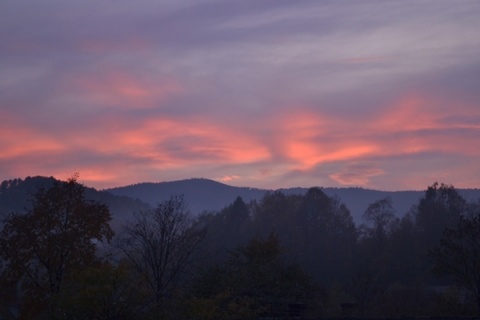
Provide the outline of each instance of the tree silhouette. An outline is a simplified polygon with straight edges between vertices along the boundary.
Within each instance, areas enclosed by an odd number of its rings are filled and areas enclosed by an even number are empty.
[[[222,266],[215,266],[203,272],[197,280],[194,286],[194,307],[191,311],[202,318],[237,319],[251,319],[261,317],[284,317],[289,315],[294,307],[301,308],[313,292],[310,278],[295,264],[287,263],[284,258],[284,250],[281,246],[276,235],[272,233],[267,239],[251,239],[246,245],[238,247],[230,253],[228,261]]]
[[[86,200],[84,196],[84,187],[76,182],[77,175],[64,182],[55,182],[50,189],[40,189],[35,195],[32,208],[24,214],[12,213],[5,218],[0,241],[0,257],[4,262],[2,276],[3,280],[13,285],[19,284],[22,290],[21,294],[23,298],[23,315],[29,312],[40,313],[46,309],[50,312],[55,312],[52,297],[58,293],[65,277],[69,272],[94,264],[97,260],[96,254],[96,243],[105,239],[109,242],[113,236],[113,232],[110,228],[109,223],[111,216],[108,208],[102,204]]]
[[[393,200],[389,197],[387,197],[376,201],[368,206],[368,207],[362,216],[363,220],[370,224],[372,226],[362,226],[366,232],[366,236],[374,238],[376,240],[384,240],[386,236],[391,234],[393,228],[398,224],[398,220],[395,215],[395,211],[393,207]]]
[[[435,262],[434,271],[441,274],[449,274],[454,276],[457,284],[469,290],[475,297],[478,308],[478,313],[480,316],[480,215],[475,215],[470,217],[462,216],[456,228],[446,229],[439,245],[430,251],[430,255],[434,258]]]
[[[134,268],[144,279],[154,298],[154,305],[160,308],[166,297],[183,272],[191,265],[193,254],[204,236],[204,231],[191,219],[185,203],[182,196],[172,196],[169,200],[159,203],[155,209],[136,213],[134,222],[126,225],[124,237],[121,242],[119,247]]]
[[[449,185],[435,183],[428,187],[423,198],[421,198],[415,212],[414,211],[416,227],[422,235],[422,241],[427,248],[431,247],[439,241],[445,228],[450,228],[456,225],[460,216],[466,213],[468,207],[466,201],[453,186]]]
[[[301,245],[297,247],[299,252],[303,253],[303,258],[299,253],[299,261],[305,261],[306,271],[312,274],[319,269],[323,272],[317,272],[316,280],[322,285],[329,285],[346,275],[352,262],[353,252],[357,239],[357,232],[349,210],[337,197],[329,197],[319,188],[310,188],[303,198],[296,216],[297,221],[296,223],[301,231],[302,238]]]

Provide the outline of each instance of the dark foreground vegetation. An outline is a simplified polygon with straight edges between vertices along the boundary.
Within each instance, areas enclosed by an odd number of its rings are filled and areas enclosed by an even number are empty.
[[[389,197],[371,204],[363,215],[364,223],[358,227],[354,224],[349,210],[340,199],[327,196],[320,188],[311,188],[305,195],[286,195],[280,192],[267,193],[261,200],[245,203],[240,197],[220,212],[207,212],[195,218],[191,217],[182,196],[174,196],[155,207],[132,213],[132,217],[115,235],[110,225],[112,217],[108,207],[99,202],[86,199],[84,187],[74,177],[65,182],[56,182],[50,187],[36,190],[31,205],[25,204],[26,211],[4,215],[0,238],[0,319],[304,319],[337,318],[474,317],[480,313],[480,202],[467,203],[452,186],[435,183],[427,189],[419,202],[413,205],[409,213],[399,218]]]

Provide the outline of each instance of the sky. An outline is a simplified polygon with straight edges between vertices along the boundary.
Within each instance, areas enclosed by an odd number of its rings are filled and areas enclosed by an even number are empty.
[[[100,189],[144,182],[157,182],[196,178],[208,178],[231,185],[273,189],[289,187],[358,187],[382,190],[423,190],[437,181],[463,188],[480,188],[480,0],[364,0],[306,1],[262,0],[145,0],[19,1],[1,0],[0,8],[0,180],[40,175],[66,179],[78,172],[80,183]]]

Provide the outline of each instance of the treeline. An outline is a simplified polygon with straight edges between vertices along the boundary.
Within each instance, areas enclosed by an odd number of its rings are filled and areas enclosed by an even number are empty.
[[[424,195],[409,213],[399,218],[389,197],[370,204],[363,216],[363,225],[356,226],[348,209],[339,198],[327,196],[320,188],[310,188],[305,195],[286,195],[280,192],[267,193],[261,200],[246,203],[239,197],[221,211],[205,213],[196,218],[191,217],[182,196],[174,196],[154,208],[132,213],[133,221],[123,224],[122,231],[114,235],[110,227],[111,215],[106,205],[85,199],[85,190],[74,177],[65,182],[55,182],[51,188],[41,189],[34,195],[32,204],[26,212],[4,216],[0,242],[1,274],[0,318],[11,319],[224,319],[370,317],[475,316],[480,309],[480,203],[467,203],[452,186],[436,183],[428,187]]]
[[[308,275],[316,292],[306,304],[312,307],[310,317],[362,316],[388,317],[409,316],[466,316],[475,314],[480,304],[480,225],[475,229],[475,222],[480,214],[480,203],[467,203],[452,186],[435,183],[427,189],[417,204],[413,204],[411,211],[401,218],[394,211],[392,202],[388,197],[372,203],[363,214],[363,224],[355,227],[349,211],[338,198],[326,196],[320,188],[312,188],[304,195],[285,195],[280,192],[269,193],[260,201],[246,204],[238,197],[233,204],[218,213],[206,214],[199,219],[208,227],[207,244],[212,255],[210,260],[222,265],[228,260],[232,249],[254,239],[264,239],[273,233],[285,250],[283,257],[296,265]],[[471,270],[461,277],[472,279],[455,281],[461,271],[446,265],[444,259],[454,259],[452,252],[442,252],[439,248],[445,248],[448,242],[456,242],[456,252],[462,253],[456,262],[458,267]],[[473,227],[467,231],[469,239],[459,239],[445,238],[445,231],[458,229],[460,220]]]

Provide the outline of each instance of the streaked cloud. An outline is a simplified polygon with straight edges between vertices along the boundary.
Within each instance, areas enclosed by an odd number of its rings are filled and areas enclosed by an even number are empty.
[[[105,1],[62,2],[47,0],[40,3],[9,2],[3,5],[0,15],[0,29],[7,30],[0,44],[0,134],[0,180],[39,174],[66,178],[76,171],[86,184],[102,188],[138,182],[204,177],[238,185],[274,188],[293,186],[357,186],[390,190],[423,188],[437,180],[463,187],[478,187],[480,151],[474,145],[480,137],[480,40],[478,36],[480,4],[473,0],[462,1],[462,5],[447,0],[407,1],[286,2],[278,1],[161,1],[117,2],[114,6]]]

